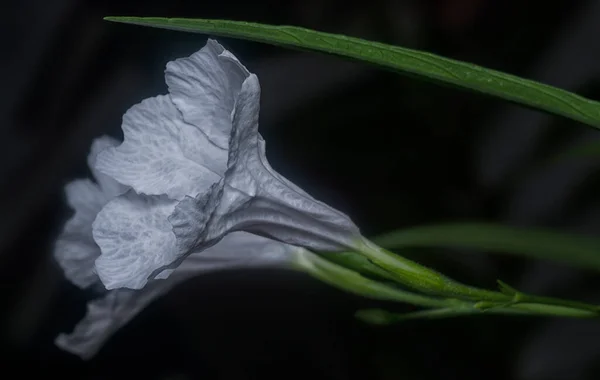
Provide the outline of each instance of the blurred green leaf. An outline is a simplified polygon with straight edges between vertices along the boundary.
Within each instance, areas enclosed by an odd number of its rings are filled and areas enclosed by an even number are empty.
[[[481,223],[452,223],[437,225],[421,226],[400,230],[382,235],[372,240],[377,244],[388,249],[396,249],[408,247],[432,247],[465,248],[519,255],[540,259],[553,260],[590,269],[600,270],[600,239],[557,232],[548,230],[516,228],[500,225]]]
[[[547,316],[573,318],[598,318],[598,313],[592,311],[573,308],[540,304],[516,304],[511,306],[501,307],[495,307],[480,310],[464,308],[435,308],[405,313],[397,313],[388,311],[381,309],[360,309],[355,313],[355,317],[364,322],[375,325],[387,325],[417,319],[436,319],[465,316],[470,315],[490,315],[495,314],[499,315],[530,316]]]
[[[555,157],[553,161],[554,162],[572,158],[591,158],[600,159],[600,140],[592,140],[575,146],[568,149],[562,152]]]
[[[233,37],[279,45],[319,51],[356,59],[425,78],[486,94],[582,122],[600,129],[600,103],[590,100],[567,91],[508,74],[424,52],[335,34],[320,32],[293,26],[278,26],[226,20],[139,17],[106,17],[105,20],[181,31]]]

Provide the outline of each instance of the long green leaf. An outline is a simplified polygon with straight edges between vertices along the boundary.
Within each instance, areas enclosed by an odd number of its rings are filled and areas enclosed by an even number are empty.
[[[552,164],[562,160],[574,158],[600,159],[600,140],[594,140],[580,144],[560,153],[555,157],[553,157]]]
[[[414,227],[385,234],[373,239],[376,244],[391,249],[397,249],[407,247],[434,247],[465,248],[520,255],[541,259],[553,260],[590,269],[600,270],[600,239],[563,233],[541,229],[525,229],[485,223],[452,223],[446,224]]]
[[[436,319],[463,316],[472,315],[488,315],[492,314],[522,316],[548,316],[578,318],[597,318],[598,314],[592,311],[576,309],[577,308],[555,307],[546,305],[528,304],[517,304],[509,307],[490,309],[483,312],[475,309],[461,308],[445,308],[429,309],[405,313],[397,313],[391,312],[381,309],[363,309],[359,310],[355,313],[355,317],[365,322],[375,325],[387,325],[399,322],[418,319]]]
[[[352,58],[422,77],[497,97],[519,104],[576,120],[600,129],[600,103],[585,98],[564,90],[475,65],[442,57],[428,53],[340,35],[320,32],[293,26],[279,26],[224,20],[139,17],[106,17],[104,20],[183,31],[233,37],[279,45],[313,50]]]

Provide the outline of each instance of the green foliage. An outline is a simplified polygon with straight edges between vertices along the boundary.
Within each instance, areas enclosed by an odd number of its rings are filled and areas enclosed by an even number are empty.
[[[489,95],[519,104],[576,120],[600,129],[600,103],[585,98],[564,90],[494,70],[424,52],[341,35],[326,33],[293,26],[278,26],[236,21],[200,19],[141,17],[106,17],[105,20],[181,31],[233,37],[278,45],[318,51],[350,58],[370,63],[416,76]]]
[[[600,270],[600,239],[561,233],[555,231],[540,229],[526,229],[486,223],[451,223],[437,225],[421,226],[395,231],[382,235],[373,239],[378,245],[391,249],[398,249],[412,247],[432,247],[463,248],[525,256],[538,259],[551,260],[589,269]]]

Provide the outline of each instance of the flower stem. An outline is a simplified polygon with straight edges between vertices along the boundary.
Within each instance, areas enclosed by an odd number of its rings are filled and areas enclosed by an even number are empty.
[[[436,298],[407,291],[369,279],[356,272],[329,261],[307,250],[299,250],[295,257],[294,263],[294,267],[306,272],[323,281],[340,289],[370,298],[391,301],[396,301],[419,306],[439,308],[445,307],[458,308],[475,308],[472,302],[454,299]]]
[[[300,248],[293,258],[292,264],[295,269],[301,270],[324,282],[343,290],[372,299],[405,303],[422,307],[427,309],[407,314],[397,314],[384,311],[360,311],[356,316],[371,323],[386,324],[408,319],[429,318],[440,318],[478,314],[529,315],[586,318],[599,316],[598,308],[593,305],[544,297],[529,296],[519,292],[504,283],[500,283],[502,292],[483,291],[463,285],[443,288],[441,292],[433,288],[425,295],[401,289],[363,276],[358,272],[363,270],[371,274],[378,274],[387,279],[387,275],[377,270],[373,270],[351,255],[347,255],[351,269],[340,263],[328,260],[329,256],[322,256]],[[491,293],[503,296],[496,299],[463,299],[469,296],[474,298],[478,295]],[[408,278],[416,278],[421,268],[417,265],[417,269]],[[456,291],[462,298],[447,297],[452,291]],[[461,293],[465,288],[473,289],[479,292]],[[415,281],[401,282],[410,286]],[[444,281],[454,282],[442,276]],[[436,296],[430,293],[441,293]]]
[[[470,300],[500,302],[510,302],[514,299],[512,296],[499,292],[480,289],[462,284],[447,277],[436,271],[426,267],[413,261],[392,253],[365,239],[364,244],[361,245],[360,253],[377,265],[385,269],[394,276],[396,281],[409,287],[422,292],[434,295],[460,298]]]
[[[521,304],[540,305],[564,308],[571,310],[577,309],[586,310],[597,315],[600,313],[600,306],[548,297],[542,297],[525,294],[514,289],[499,281],[501,292],[482,289],[462,284],[422,265],[388,251],[365,239],[359,252],[376,265],[386,270],[393,275],[397,282],[411,288],[424,293],[438,296],[479,302],[481,307],[488,305],[495,307]]]
[[[488,315],[493,314],[523,316],[549,316],[579,318],[584,318],[597,317],[596,313],[585,310],[558,307],[549,305],[529,304],[520,304],[508,306],[482,310],[475,308],[471,309],[465,308],[461,309],[447,308],[436,308],[406,313],[395,313],[379,309],[366,309],[358,310],[355,315],[357,318],[365,322],[378,325],[386,325],[394,323],[417,319],[437,319],[471,315]]]

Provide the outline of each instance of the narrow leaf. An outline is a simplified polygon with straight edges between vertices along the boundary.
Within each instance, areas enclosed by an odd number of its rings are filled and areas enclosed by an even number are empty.
[[[424,52],[341,35],[320,32],[293,26],[278,26],[226,20],[138,17],[106,17],[105,20],[181,31],[233,37],[279,45],[313,50],[360,60],[410,74],[500,98],[536,109],[573,119],[600,129],[600,103],[582,97],[567,91],[508,74]]]
[[[567,159],[577,158],[598,159],[600,158],[600,140],[592,140],[575,146],[568,149],[560,153],[552,160],[552,164],[553,163]]]
[[[407,247],[432,247],[465,248],[526,256],[534,258],[552,260],[596,270],[600,270],[600,239],[563,233],[540,229],[524,229],[492,224],[478,223],[465,224],[457,223],[415,227],[389,233],[373,239],[375,243],[389,249],[395,249]]]

